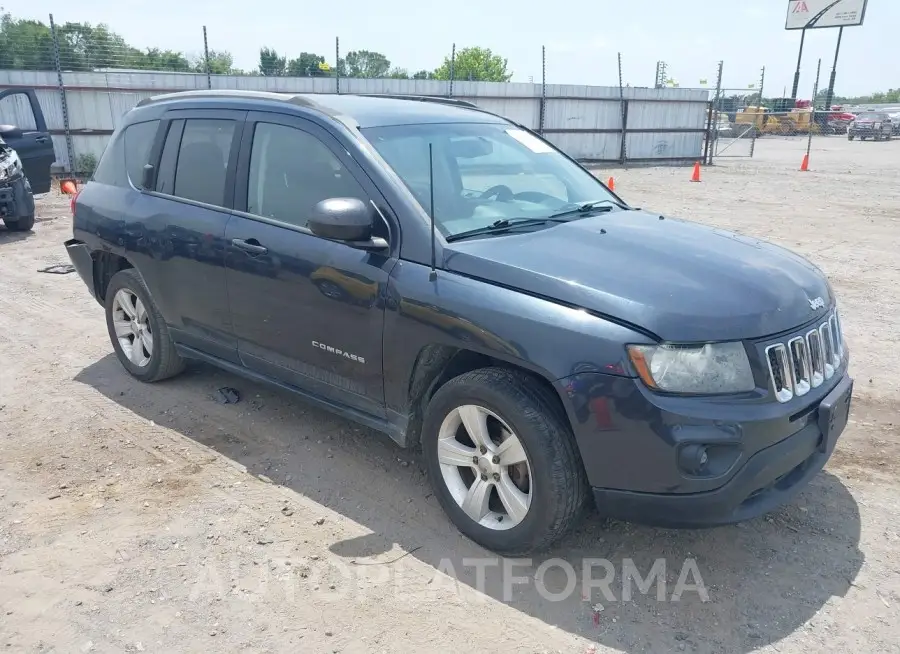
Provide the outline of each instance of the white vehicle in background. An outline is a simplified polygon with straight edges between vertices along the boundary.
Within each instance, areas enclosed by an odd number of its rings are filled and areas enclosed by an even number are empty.
[[[730,138],[734,137],[734,127],[730,121],[727,113],[718,113],[712,117],[714,122],[712,126],[718,138]]]
[[[893,132],[894,135],[900,135],[900,107],[894,107],[884,110],[889,116],[892,120]]]

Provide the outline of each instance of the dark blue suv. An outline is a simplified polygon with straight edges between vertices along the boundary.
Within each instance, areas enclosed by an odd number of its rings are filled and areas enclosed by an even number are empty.
[[[439,502],[460,530],[485,547],[507,554],[544,549],[576,523],[592,497],[603,515],[673,526],[720,525],[759,515],[790,499],[824,465],[847,421],[852,384],[847,372],[848,355],[831,286],[816,266],[788,251],[756,240],[630,207],[577,163],[526,128],[466,103],[444,99],[203,91],[158,96],[141,102],[116,130],[94,176],[74,202],[74,235],[65,245],[77,270],[105,311],[112,344],[123,366],[137,379],[153,383],[181,372],[186,359],[199,359],[256,380],[272,383],[389,435],[402,447],[420,447]]]

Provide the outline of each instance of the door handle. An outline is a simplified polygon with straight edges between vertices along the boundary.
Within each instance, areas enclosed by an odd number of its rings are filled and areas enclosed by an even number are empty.
[[[48,137],[44,136],[39,136],[35,138],[35,142],[40,143],[46,143],[48,139]]]
[[[231,242],[233,246],[248,253],[255,255],[267,254],[268,250],[265,246],[260,245],[255,239],[244,240],[235,238]]]

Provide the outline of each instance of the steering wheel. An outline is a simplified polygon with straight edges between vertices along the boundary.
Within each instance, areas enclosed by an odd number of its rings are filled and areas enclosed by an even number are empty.
[[[513,198],[513,192],[508,186],[502,185],[494,185],[480,194],[479,199],[485,199],[496,196],[498,202],[510,202]]]

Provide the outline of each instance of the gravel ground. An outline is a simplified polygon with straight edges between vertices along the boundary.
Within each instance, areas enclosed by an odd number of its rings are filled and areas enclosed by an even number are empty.
[[[71,231],[66,199],[53,195],[40,201],[39,222],[31,236],[0,231],[0,646],[6,652],[426,652],[451,650],[517,652],[900,652],[900,526],[898,512],[900,318],[900,185],[900,142],[861,143],[833,137],[814,140],[810,173],[798,172],[805,140],[768,138],[758,142],[755,159],[721,160],[692,185],[686,169],[601,170],[615,176],[618,192],[634,204],[780,242],[811,258],[831,277],[840,301],[857,384],[851,421],[830,464],[795,502],[772,515],[740,525],[701,531],[667,531],[590,518],[581,529],[543,558],[517,564],[511,573],[526,579],[511,588],[496,559],[456,533],[431,495],[420,462],[380,436],[278,393],[200,365],[168,383],[146,386],[129,378],[113,357],[101,312],[76,275],[38,274],[37,269],[67,260],[61,244]],[[561,565],[539,566],[552,558],[570,563],[578,572],[589,557],[607,559],[616,571],[608,595],[580,587],[557,602],[537,589],[559,592],[567,583]],[[660,601],[657,584],[646,595],[623,580],[630,565],[647,578],[656,559],[664,559],[667,585]],[[705,593],[689,589],[673,602],[686,561],[694,561]],[[221,386],[235,386],[244,397],[239,404],[219,405],[213,395]]]

